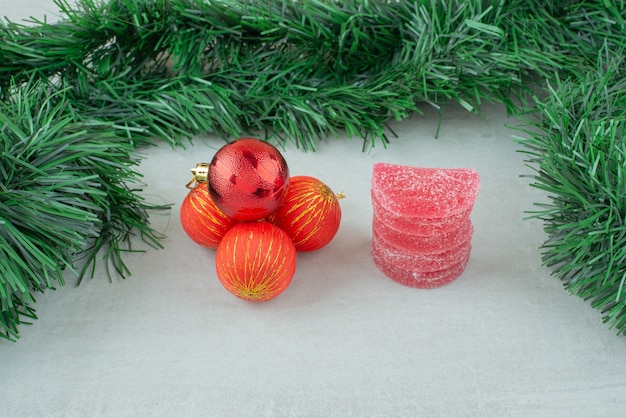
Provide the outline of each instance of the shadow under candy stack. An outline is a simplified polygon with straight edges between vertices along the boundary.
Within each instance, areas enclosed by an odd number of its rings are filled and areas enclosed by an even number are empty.
[[[375,163],[373,169],[371,196],[373,207],[373,219],[372,256],[377,267],[388,277],[404,285],[419,288],[432,288],[444,285],[458,278],[464,271],[470,257],[473,228],[470,215],[480,187],[480,179],[477,172],[470,168],[459,169],[423,168],[381,163]]]

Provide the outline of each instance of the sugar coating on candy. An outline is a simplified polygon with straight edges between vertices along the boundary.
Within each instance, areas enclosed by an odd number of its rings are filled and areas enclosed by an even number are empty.
[[[424,273],[412,270],[407,270],[393,264],[393,262],[373,252],[373,259],[375,264],[387,277],[403,285],[416,288],[427,289],[439,287],[449,283],[458,278],[464,271],[467,265],[469,258],[469,253],[458,263],[449,268],[442,270]]]
[[[415,235],[412,228],[396,229],[379,219],[378,214],[374,214],[372,225],[373,231],[388,243],[398,248],[413,252],[422,253],[433,253],[445,251],[458,246],[462,243],[470,240],[474,230],[471,220],[467,218],[460,221],[456,228],[448,231],[433,233],[426,235],[421,234]],[[415,231],[425,233],[424,229],[415,228]]]
[[[394,246],[387,242],[379,235],[374,231],[372,242],[372,253],[375,258],[383,259],[391,265],[404,270],[410,270],[422,273],[444,270],[457,264],[469,255],[471,248],[470,240],[461,243],[456,247],[436,253],[417,253],[405,250]]]
[[[422,272],[428,272],[446,269],[458,263],[470,253],[471,249],[471,240],[467,240],[452,248],[438,252],[423,253],[415,252],[397,247],[386,241],[375,231],[372,238],[372,252],[386,259],[396,266],[406,270],[412,270]]]
[[[453,215],[442,218],[415,218],[404,216],[400,216],[391,212],[382,206],[378,198],[372,192],[372,202],[374,215],[383,223],[397,230],[404,231],[410,231],[411,235],[428,236],[438,235],[456,229],[463,222],[469,219],[471,212],[471,208]]]
[[[383,163],[375,163],[373,169],[372,184],[371,189],[372,195],[377,197],[381,206],[393,214],[400,217],[421,218],[446,218],[472,209],[480,187],[480,179],[476,170],[469,168],[460,169],[428,168],[414,167]]]

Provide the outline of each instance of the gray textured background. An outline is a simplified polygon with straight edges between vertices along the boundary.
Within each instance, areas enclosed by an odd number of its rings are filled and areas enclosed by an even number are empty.
[[[292,173],[317,176],[337,192],[344,191],[342,226],[332,244],[319,252],[299,255],[296,275],[291,286],[278,298],[260,305],[240,301],[225,291],[215,277],[212,252],[196,246],[182,231],[177,214],[195,163],[209,160],[222,141],[211,137],[198,139],[192,147],[174,150],[165,144],[146,150],[141,172],[145,175],[145,194],[150,201],[175,203],[171,214],[153,216],[153,225],[166,234],[165,249],[127,255],[132,277],[110,283],[102,270],[76,289],[72,284],[40,297],[36,306],[41,319],[22,329],[23,336],[16,344],[0,343],[0,417],[155,416],[329,417],[436,416],[621,416],[626,390],[626,342],[601,322],[600,314],[583,301],[569,295],[541,264],[538,247],[545,238],[539,221],[522,220],[534,202],[544,199],[520,174],[530,174],[506,124],[516,125],[500,105],[487,105],[482,118],[455,107],[447,108],[439,139],[434,138],[438,116],[427,106],[423,115],[392,125],[398,136],[387,149],[379,146],[363,154],[361,141],[331,138],[320,143],[317,153],[304,153],[290,146],[284,152]],[[372,211],[369,194],[372,164],[379,161],[420,166],[477,168],[483,183],[472,217],[475,228],[471,261],[463,275],[448,286],[427,291],[400,286],[379,273],[370,257]],[[17,21],[30,15],[55,17],[56,7],[51,0],[0,1],[0,15]]]

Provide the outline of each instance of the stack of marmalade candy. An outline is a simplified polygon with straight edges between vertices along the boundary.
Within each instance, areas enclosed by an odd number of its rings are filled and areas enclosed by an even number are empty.
[[[462,274],[470,257],[473,228],[470,215],[480,187],[480,177],[474,169],[457,169],[423,168],[381,163],[376,163],[373,168],[371,195],[373,207],[373,222],[372,255],[376,266],[388,277],[404,285],[419,288],[434,288],[451,282]]]

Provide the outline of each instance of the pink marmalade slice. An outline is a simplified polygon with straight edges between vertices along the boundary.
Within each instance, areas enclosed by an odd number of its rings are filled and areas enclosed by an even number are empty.
[[[471,250],[471,245],[469,240],[462,243],[454,248],[436,253],[430,253],[426,254],[413,252],[401,249],[394,246],[387,242],[379,235],[374,231],[372,242],[372,251],[373,257],[386,260],[391,265],[404,270],[409,270],[421,273],[425,273],[443,270],[447,269],[459,263],[468,256]]]
[[[415,288],[428,289],[439,287],[447,284],[458,278],[464,271],[467,265],[469,258],[469,253],[457,264],[447,269],[425,273],[421,273],[417,271],[404,269],[393,264],[393,262],[385,258],[373,253],[373,259],[376,266],[389,278],[403,285]]]
[[[463,212],[471,211],[478,194],[480,186],[480,179],[478,173],[473,168],[457,169],[431,168],[414,167],[384,163],[375,163],[373,169],[372,184],[371,189],[372,193],[386,210],[399,217],[420,218],[447,218]]]
[[[393,213],[384,208],[380,203],[378,198],[372,192],[372,203],[374,216],[381,222],[394,229],[402,231],[410,231],[411,235],[426,236],[432,236],[451,231],[457,228],[462,223],[470,219],[471,209],[456,214],[445,218],[417,218],[403,217]]]
[[[455,247],[466,241],[470,240],[473,234],[473,225],[469,218],[463,220],[456,224],[456,228],[449,231],[438,232],[425,235],[416,235],[409,229],[398,230],[380,220],[375,213],[373,217],[372,227],[373,231],[390,244],[401,249],[423,254],[441,252]],[[426,232],[424,227],[420,232]]]

